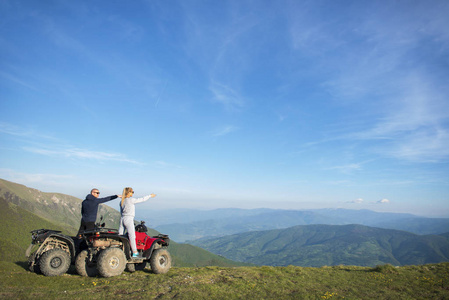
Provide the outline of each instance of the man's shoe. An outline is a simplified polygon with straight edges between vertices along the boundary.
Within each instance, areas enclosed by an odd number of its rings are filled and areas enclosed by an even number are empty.
[[[140,257],[139,253],[133,253],[132,258],[139,258]]]

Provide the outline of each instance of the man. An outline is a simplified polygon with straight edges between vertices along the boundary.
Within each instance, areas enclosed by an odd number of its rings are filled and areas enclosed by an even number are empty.
[[[97,216],[98,208],[99,204],[104,203],[120,197],[121,199],[121,195],[114,195],[102,198],[98,198],[100,193],[97,188],[92,189],[90,194],[87,195],[85,199],[82,203],[82,209],[81,211],[82,215],[81,224],[79,229],[78,234],[85,230],[94,229]]]

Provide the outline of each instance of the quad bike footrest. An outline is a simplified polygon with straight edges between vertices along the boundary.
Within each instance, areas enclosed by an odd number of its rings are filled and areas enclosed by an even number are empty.
[[[128,263],[143,263],[145,259],[146,258],[140,257],[136,258],[132,258],[128,260]]]

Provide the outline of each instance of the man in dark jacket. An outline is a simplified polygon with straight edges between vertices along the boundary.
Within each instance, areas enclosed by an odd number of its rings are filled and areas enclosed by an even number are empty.
[[[100,193],[98,189],[92,189],[90,194],[87,195],[85,199],[82,203],[82,209],[81,211],[82,215],[81,224],[79,229],[78,234],[85,230],[94,229],[97,216],[98,208],[99,204],[104,203],[120,197],[121,199],[121,195],[114,195],[102,198],[98,198]]]

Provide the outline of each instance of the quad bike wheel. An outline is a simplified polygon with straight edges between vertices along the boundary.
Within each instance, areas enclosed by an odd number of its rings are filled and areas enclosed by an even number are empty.
[[[126,266],[127,261],[124,252],[119,248],[108,248],[101,251],[98,257],[97,264],[97,268],[100,275],[104,277],[110,277],[117,276],[123,273]]]
[[[39,262],[39,268],[42,273],[46,276],[58,276],[66,273],[70,266],[71,262],[70,255],[65,251],[59,248],[55,248],[50,250],[46,252],[40,257]]]
[[[150,265],[153,272],[157,274],[164,274],[168,272],[171,267],[171,257],[169,252],[165,249],[156,249],[151,256],[150,261]]]
[[[89,277],[95,277],[98,273],[97,267],[95,262],[92,262],[90,258],[89,259],[89,254],[87,250],[84,250],[80,252],[76,258],[75,263],[75,267],[78,274],[82,276]]]

